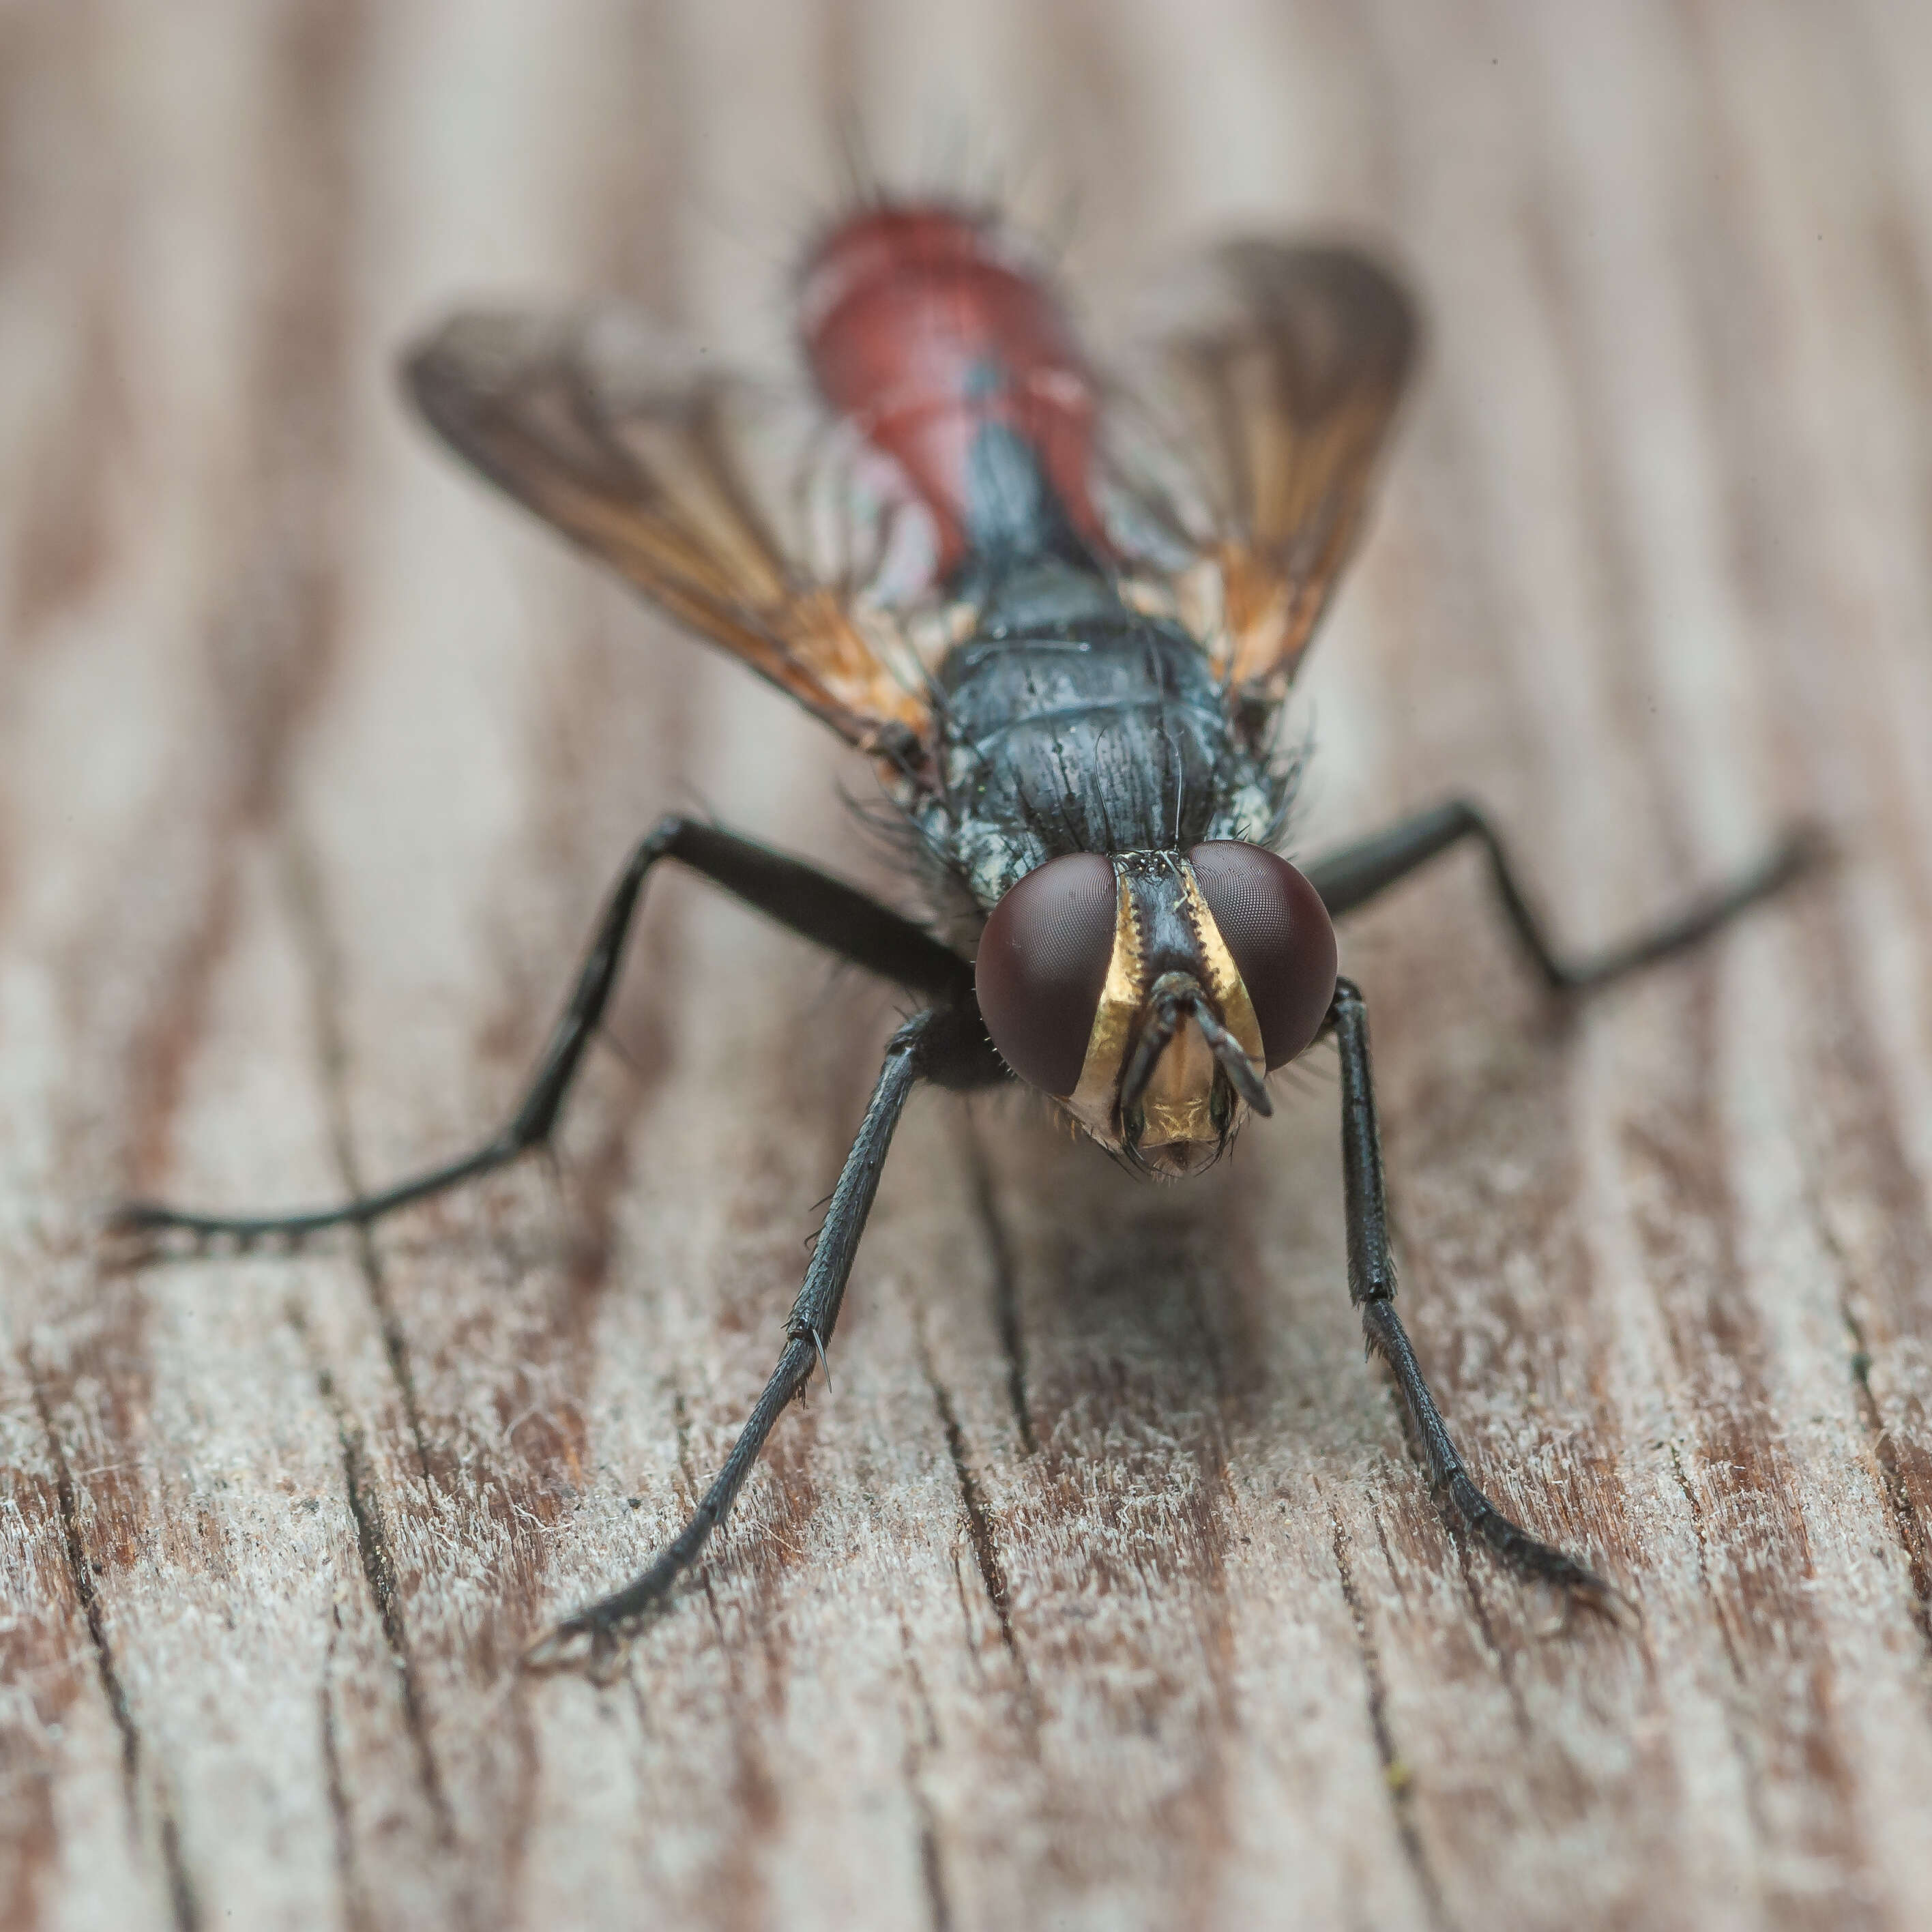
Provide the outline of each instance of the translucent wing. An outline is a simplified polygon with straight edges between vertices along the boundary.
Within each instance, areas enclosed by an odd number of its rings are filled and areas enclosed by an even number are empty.
[[[1118,544],[1174,580],[1183,618],[1208,644],[1238,700],[1270,702],[1283,694],[1360,531],[1376,464],[1414,356],[1418,330],[1409,299],[1389,274],[1366,256],[1345,248],[1242,241],[1216,250],[1177,292],[1194,314],[1164,333],[1156,355],[1143,412],[1122,411],[1108,457],[1107,513]]]
[[[457,316],[407,356],[404,378],[423,415],[460,454],[513,496],[616,570],[655,604],[785,690],[854,745],[905,759],[930,728],[923,664],[889,611],[863,606],[858,590],[878,577],[890,518],[850,472],[828,478],[824,424],[787,416],[749,385],[694,366],[692,357],[635,318],[611,314],[557,322],[482,312]]]

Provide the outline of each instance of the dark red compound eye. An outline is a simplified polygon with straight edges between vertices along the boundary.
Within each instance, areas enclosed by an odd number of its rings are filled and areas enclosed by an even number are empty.
[[[1296,868],[1270,851],[1242,842],[1217,841],[1197,846],[1188,855],[1199,888],[1246,988],[1260,1029],[1267,1065],[1270,1070],[1294,1058],[1313,1042],[1332,1001],[1339,962],[1331,920],[1314,887]]]
[[[1016,1075],[1049,1094],[1064,1097],[1072,1093],[1078,1082],[1112,955],[1116,922],[1117,891],[1112,867],[1105,856],[1078,854],[1050,860],[1012,886],[994,909],[980,939],[974,970],[981,1012],[995,1046]]]

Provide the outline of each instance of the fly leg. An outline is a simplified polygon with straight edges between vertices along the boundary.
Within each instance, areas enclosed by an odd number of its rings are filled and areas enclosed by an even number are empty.
[[[1548,1582],[1613,1617],[1627,1612],[1628,1605],[1619,1593],[1578,1559],[1530,1534],[1492,1504],[1470,1477],[1449,1433],[1394,1307],[1396,1278],[1388,1230],[1383,1168],[1371,1072],[1366,1008],[1353,982],[1339,980],[1327,1024],[1338,1042],[1341,1069],[1342,1154],[1350,1295],[1361,1313],[1367,1346],[1387,1362],[1402,1395],[1432,1495],[1446,1515],[1522,1574]]]
[[[120,1207],[110,1222],[112,1232],[144,1234],[178,1229],[201,1237],[298,1236],[342,1223],[367,1224],[392,1211],[490,1172],[549,1142],[563,1104],[606,1007],[618,975],[626,939],[652,868],[663,859],[677,860],[801,936],[926,998],[952,1005],[970,999],[972,966],[914,923],[802,861],[773,851],[704,822],[672,814],[662,821],[635,848],[609,896],[570,996],[520,1101],[506,1126],[477,1148],[385,1190],[322,1208],[260,1216],[206,1214],[140,1201]]]
[[[526,1662],[535,1669],[606,1660],[625,1634],[667,1599],[680,1576],[695,1562],[711,1532],[726,1516],[779,1415],[823,1361],[893,1133],[912,1088],[922,1079],[956,1088],[998,1083],[1007,1076],[985,1039],[975,1005],[968,1004],[922,1014],[903,1026],[892,1040],[870,1102],[832,1192],[803,1282],[784,1327],[787,1340],[775,1369],[721,1469],[682,1528],[628,1585],[561,1621],[526,1653]]]
[[[1516,880],[1509,857],[1496,832],[1476,806],[1455,800],[1406,820],[1317,861],[1305,869],[1333,917],[1354,910],[1444,851],[1470,838],[1483,846],[1502,906],[1521,945],[1552,991],[1576,991],[1597,986],[1696,944],[1748,908],[1790,883],[1820,855],[1821,843],[1816,834],[1800,831],[1731,883],[1703,896],[1651,930],[1586,960],[1567,962],[1554,950]]]

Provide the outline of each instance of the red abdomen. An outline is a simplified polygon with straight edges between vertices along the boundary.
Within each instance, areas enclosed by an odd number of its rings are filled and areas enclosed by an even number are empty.
[[[897,464],[938,525],[940,572],[950,572],[971,548],[976,521],[973,452],[989,425],[1003,425],[1028,446],[1072,531],[1100,552],[1108,547],[1090,500],[1089,478],[1096,411],[1095,388],[1065,318],[1048,286],[1019,262],[990,222],[950,207],[916,206],[870,208],[842,222],[814,249],[801,279],[799,298],[803,348],[826,402]]]

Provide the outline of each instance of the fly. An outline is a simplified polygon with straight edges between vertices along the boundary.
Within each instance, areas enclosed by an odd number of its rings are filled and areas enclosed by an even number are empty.
[[[1556,992],[1595,987],[1695,943],[1796,874],[1808,849],[1800,838],[1658,928],[1592,960],[1568,962],[1545,938],[1495,831],[1472,804],[1449,801],[1299,868],[1276,853],[1298,768],[1275,751],[1275,724],[1311,635],[1361,530],[1374,473],[1414,358],[1418,326],[1399,283],[1351,250],[1250,239],[1204,259],[1196,311],[1160,340],[1133,412],[1096,380],[1045,273],[991,213],[940,202],[860,207],[819,238],[796,280],[798,334],[815,400],[792,420],[754,386],[694,367],[646,327],[607,316],[555,322],[506,313],[459,315],[406,357],[406,384],[425,418],[462,457],[695,634],[742,658],[874,762],[903,825],[926,916],[912,920],[815,868],[704,820],[671,814],[640,842],[613,887],[566,1007],[508,1124],[475,1150],[382,1191],[309,1212],[240,1217],[130,1203],[120,1228],[250,1238],[366,1223],[545,1147],[607,1004],[648,876],[674,860],[798,934],[909,992],[919,1010],[894,1034],[788,1319],[778,1364],[721,1470],[682,1529],[630,1582],[560,1622],[529,1654],[536,1664],[604,1654],[667,1597],[727,1513],[778,1416],[823,1364],[893,1131],[914,1090],[1030,1085],[1120,1162],[1156,1179],[1192,1175],[1224,1152],[1249,1114],[1271,1112],[1268,1076],[1326,1040],[1339,1052],[1349,1294],[1402,1395],[1430,1487],[1450,1518],[1519,1572],[1612,1613],[1624,1600],[1585,1562],[1529,1533],[1488,1500],[1458,1455],[1398,1317],[1364,995],[1339,970],[1334,922],[1453,846],[1475,842],[1527,959]]]

